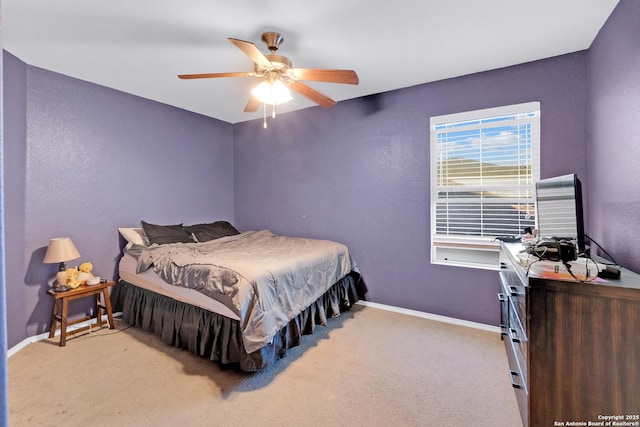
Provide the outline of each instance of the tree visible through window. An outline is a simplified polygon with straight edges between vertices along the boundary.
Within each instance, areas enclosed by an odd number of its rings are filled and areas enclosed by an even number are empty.
[[[432,262],[461,265],[489,264],[492,268],[495,256],[479,253],[481,251],[497,251],[497,245],[493,242],[496,236],[509,235],[520,235],[525,227],[534,228],[535,201],[534,184],[539,178],[539,136],[540,106],[538,102],[529,103],[455,114],[431,118],[431,206]]]

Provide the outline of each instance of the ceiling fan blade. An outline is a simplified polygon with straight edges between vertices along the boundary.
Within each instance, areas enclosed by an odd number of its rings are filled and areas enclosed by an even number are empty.
[[[326,82],[357,85],[359,84],[359,79],[355,71],[351,70],[320,69],[300,68],[293,68],[292,70],[295,78],[302,80],[306,80]]]
[[[243,111],[246,112],[253,112],[257,111],[261,104],[262,104],[255,96],[251,95]]]
[[[273,66],[271,62],[260,51],[253,43],[233,38],[228,38],[232,43],[241,50],[255,63],[260,66],[267,68],[272,68]]]
[[[230,77],[250,77],[254,75],[253,73],[243,72],[229,72],[227,73],[218,73],[196,74],[182,74],[177,76],[181,79],[194,79],[207,78]]]
[[[331,99],[312,88],[298,81],[293,81],[290,83],[290,87],[301,94],[318,104],[324,108],[329,108],[335,105],[337,102]]]

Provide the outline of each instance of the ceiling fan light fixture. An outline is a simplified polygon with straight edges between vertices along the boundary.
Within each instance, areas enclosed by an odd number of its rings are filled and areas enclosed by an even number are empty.
[[[279,105],[287,102],[293,100],[289,88],[280,80],[278,79],[271,82],[264,80],[252,90],[252,95],[262,103],[272,105]]]
[[[251,113],[256,112],[262,103],[265,108],[265,128],[266,126],[266,105],[272,105],[274,118],[276,106],[293,100],[290,89],[295,91],[324,108],[330,108],[337,102],[300,81],[305,80],[332,83],[349,84],[356,85],[360,83],[356,71],[337,69],[293,68],[292,63],[288,58],[276,53],[284,38],[278,32],[265,32],[262,37],[269,50],[269,54],[264,54],[251,42],[233,38],[228,40],[254,62],[253,72],[235,72],[217,73],[183,74],[177,75],[181,79],[195,79],[229,77],[256,77],[263,80],[258,86],[252,89],[252,93],[244,108],[244,112]]]

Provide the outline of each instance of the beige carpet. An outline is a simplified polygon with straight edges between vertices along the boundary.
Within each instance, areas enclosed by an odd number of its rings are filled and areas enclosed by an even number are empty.
[[[8,359],[10,426],[407,426],[521,426],[514,393],[510,383],[505,350],[497,334],[356,305],[353,310],[330,321],[329,327],[320,327],[274,366],[256,374],[225,370],[205,359],[166,345],[150,333],[128,327],[116,319],[116,330],[104,329],[69,339],[65,348],[57,347],[57,340],[44,340],[30,345]]]

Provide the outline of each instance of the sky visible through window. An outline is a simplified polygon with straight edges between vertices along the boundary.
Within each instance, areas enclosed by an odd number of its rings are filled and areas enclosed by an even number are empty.
[[[504,165],[517,165],[521,163],[521,154],[524,148],[531,146],[531,126],[527,123],[513,123],[514,120],[535,117],[535,112],[440,124],[434,127],[438,135],[438,144],[447,146],[440,149],[441,155],[440,160],[444,161],[454,158],[464,158],[477,161],[492,159],[497,160]]]
[[[435,125],[437,148],[437,175],[436,234],[447,234],[489,236],[508,234],[519,234],[522,227],[534,225],[532,161],[532,126],[529,119],[536,118],[536,111],[445,123]]]

